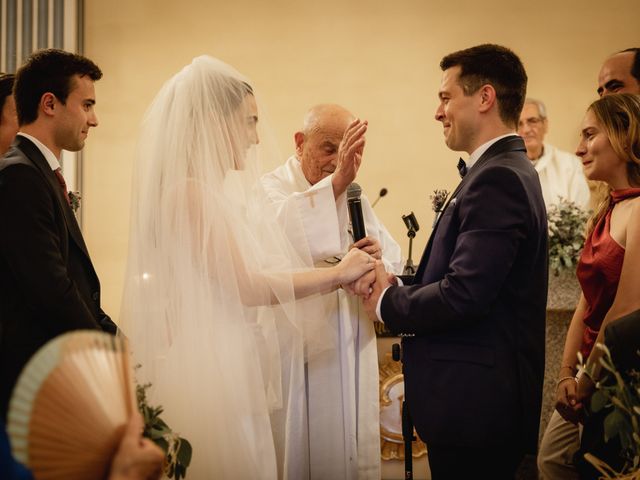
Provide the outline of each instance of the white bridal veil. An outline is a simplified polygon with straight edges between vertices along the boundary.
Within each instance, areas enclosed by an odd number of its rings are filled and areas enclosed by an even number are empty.
[[[294,303],[290,272],[311,263],[292,248],[279,228],[259,182],[261,158],[267,149],[257,142],[255,98],[248,81],[227,64],[202,55],[168,81],[155,98],[144,119],[134,171],[130,249],[121,323],[131,338],[136,360],[142,364],[137,380],[152,383],[150,402],[164,406],[166,422],[194,445],[194,454],[187,478],[253,479],[266,478],[304,478],[307,466],[303,363],[302,320],[310,326],[323,315],[310,300]]]

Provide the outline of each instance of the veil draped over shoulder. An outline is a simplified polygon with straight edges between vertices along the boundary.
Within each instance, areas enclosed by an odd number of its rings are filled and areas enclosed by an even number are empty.
[[[306,337],[316,339],[315,345],[304,345],[302,331],[318,324],[314,320],[323,316],[314,301],[294,302],[291,272],[311,264],[310,258],[300,258],[300,248],[294,250],[280,229],[259,181],[261,161],[269,152],[258,140],[256,100],[248,81],[231,67],[209,56],[198,57],[164,85],[145,114],[134,168],[129,256],[121,320],[126,334],[131,337],[135,358],[142,366],[137,375],[139,383],[153,382],[149,402],[164,406],[164,417],[172,428],[191,441],[194,451],[187,478],[303,478],[307,475],[306,416],[304,401],[304,352],[326,348],[321,334]]]

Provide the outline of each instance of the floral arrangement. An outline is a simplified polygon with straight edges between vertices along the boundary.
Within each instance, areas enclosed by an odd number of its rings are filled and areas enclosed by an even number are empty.
[[[559,203],[550,205],[547,212],[549,243],[549,262],[550,270],[557,276],[562,269],[573,269],[577,264],[585,239],[585,226],[589,216],[589,212],[582,209],[573,202],[561,198]]]
[[[143,385],[136,385],[136,392],[138,407],[143,417],[145,427],[144,428],[143,435],[151,440],[165,452],[164,474],[169,478],[173,478],[179,480],[185,477],[187,468],[190,463],[192,455],[192,448],[189,442],[172,431],[171,429],[160,417],[163,411],[162,406],[152,407],[147,402],[146,391],[152,384],[148,383]]]
[[[627,376],[626,380],[614,365],[608,348],[602,344],[596,344],[596,348],[602,349],[604,353],[600,360],[604,374],[603,378],[597,383],[595,391],[591,399],[591,410],[595,413],[607,408],[609,412],[604,419],[604,426],[605,442],[619,436],[623,457],[627,460],[622,472],[616,472],[609,466],[589,453],[585,454],[585,459],[591,463],[606,479],[640,480],[640,372],[630,371]]]

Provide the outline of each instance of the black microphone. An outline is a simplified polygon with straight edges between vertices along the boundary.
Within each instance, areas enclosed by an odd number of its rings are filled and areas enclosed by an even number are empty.
[[[351,224],[353,238],[355,242],[365,237],[366,233],[365,226],[363,218],[361,200],[361,188],[358,184],[354,182],[347,187],[347,203],[349,216]]]
[[[373,202],[372,207],[373,209],[378,202],[378,201],[388,193],[388,191],[387,189],[383,187],[380,191],[378,196],[376,200]]]

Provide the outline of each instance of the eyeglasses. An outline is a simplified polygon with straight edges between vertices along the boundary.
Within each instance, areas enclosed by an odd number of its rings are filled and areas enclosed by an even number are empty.
[[[526,119],[518,121],[518,128],[522,128],[525,125],[529,127],[538,127],[543,121],[544,120],[540,117],[531,117]]]

